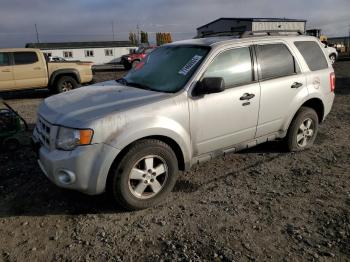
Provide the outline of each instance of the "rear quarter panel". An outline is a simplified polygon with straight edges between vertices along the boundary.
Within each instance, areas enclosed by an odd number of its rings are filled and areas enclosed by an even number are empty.
[[[92,81],[93,77],[92,68],[91,69],[92,65],[91,63],[84,63],[64,62],[49,62],[48,65],[49,79],[55,71],[64,69],[69,70],[69,69],[76,70],[77,70],[80,76],[80,79],[81,83],[87,83]]]

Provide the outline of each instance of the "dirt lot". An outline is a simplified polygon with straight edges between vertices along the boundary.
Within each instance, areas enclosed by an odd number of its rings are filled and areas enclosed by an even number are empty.
[[[279,142],[272,142],[236,154],[232,154],[192,168],[191,172],[183,173],[174,191],[162,205],[140,212],[123,212],[113,205],[105,195],[92,197],[57,188],[46,179],[39,169],[34,155],[28,147],[13,153],[0,152],[0,261],[153,261],[157,260],[228,261],[305,261],[350,261],[350,61],[343,61],[336,64],[337,83],[336,96],[333,110],[321,127],[314,148],[300,153],[285,153]],[[30,123],[34,124],[37,105],[48,93],[43,91],[13,96],[9,101]],[[114,73],[97,73],[98,80],[114,78]]]

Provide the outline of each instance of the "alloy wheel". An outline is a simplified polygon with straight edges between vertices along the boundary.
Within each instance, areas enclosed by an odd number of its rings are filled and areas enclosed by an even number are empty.
[[[151,198],[158,194],[163,188],[166,183],[168,176],[168,168],[164,159],[159,156],[153,155],[148,156],[144,157],[137,161],[131,170],[129,174],[129,189],[132,194],[136,197],[140,199],[146,199]]]
[[[308,143],[312,138],[314,134],[314,123],[312,119],[308,118],[304,120],[299,127],[297,137],[296,136],[298,146],[302,148],[306,147],[308,144]]]

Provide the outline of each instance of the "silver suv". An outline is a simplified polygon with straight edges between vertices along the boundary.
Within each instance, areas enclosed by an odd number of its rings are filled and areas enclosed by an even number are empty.
[[[220,155],[251,147],[267,141],[283,138],[289,151],[304,150],[313,144],[320,124],[330,112],[334,98],[335,78],[333,68],[321,44],[316,38],[307,36],[256,36],[243,38],[219,37],[187,40],[165,45],[152,52],[123,78],[85,87],[47,98],[41,104],[38,111],[38,120],[33,135],[37,149],[40,167],[47,177],[58,186],[81,191],[93,195],[108,191],[119,204],[130,210],[141,209],[153,206],[166,197],[175,185],[179,170],[188,170],[193,165]]]

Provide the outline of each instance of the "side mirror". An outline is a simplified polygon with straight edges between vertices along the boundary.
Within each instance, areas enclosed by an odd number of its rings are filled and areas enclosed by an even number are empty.
[[[200,82],[199,81],[194,89],[193,95],[196,96],[204,95],[206,94],[217,93],[221,92],[225,90],[225,86],[224,79],[221,77],[205,77],[207,78],[203,78]]]

